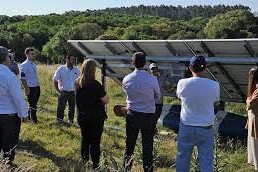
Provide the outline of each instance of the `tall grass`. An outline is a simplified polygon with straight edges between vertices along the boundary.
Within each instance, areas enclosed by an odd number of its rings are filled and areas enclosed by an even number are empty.
[[[56,119],[57,95],[52,82],[52,77],[58,66],[38,65],[39,76],[41,87],[41,96],[38,104],[39,108],[38,115],[39,121],[38,125],[31,123],[22,123],[20,137],[20,141],[17,150],[17,155],[14,162],[16,164],[22,164],[22,166],[36,172],[43,171],[72,171],[91,171],[91,163],[84,165],[80,159],[80,131],[77,124],[71,125],[58,125],[55,123]],[[101,147],[102,150],[100,171],[122,171],[122,159],[125,147],[125,119],[114,115],[112,111],[114,105],[119,104],[125,104],[125,97],[123,92],[118,84],[110,79],[107,79],[107,92],[110,98],[110,102],[107,108],[108,116],[102,138]],[[155,169],[160,172],[168,172],[175,171],[176,147],[175,134],[172,132],[168,135],[159,135],[155,136],[154,151]],[[241,143],[233,144],[219,146],[219,153],[221,157],[227,164],[221,171],[239,171],[248,169],[249,172],[252,168],[246,164],[246,148]],[[139,139],[135,150],[133,171],[142,171],[141,152],[141,143]],[[176,104],[181,102],[167,97],[164,102]],[[241,111],[232,107],[231,111]],[[100,74],[98,74],[98,80],[100,80]],[[159,130],[167,130],[163,128]],[[68,120],[66,115],[65,120]]]

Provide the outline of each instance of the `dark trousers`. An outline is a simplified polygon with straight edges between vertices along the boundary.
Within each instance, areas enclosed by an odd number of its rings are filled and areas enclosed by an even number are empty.
[[[3,151],[4,153],[3,157],[11,161],[13,161],[15,156],[15,149],[18,143],[19,137],[20,128],[21,124],[21,120],[16,114],[11,116],[7,115],[0,115],[0,151]]]
[[[64,115],[64,111],[68,100],[69,109],[68,112],[68,117],[70,122],[73,122],[74,118],[75,108],[75,92],[73,91],[70,92],[66,91],[61,91],[61,95],[59,95],[58,99],[57,116],[57,121],[63,121]]]
[[[83,118],[78,118],[78,122],[81,129],[81,134],[82,138],[81,143],[81,154],[82,158],[84,161],[88,161],[89,159],[89,154],[90,154],[93,164],[93,168],[97,168],[99,166],[100,156],[100,146],[101,136],[103,132],[104,120],[102,119],[98,121],[94,121],[86,120],[88,119],[81,117]]]
[[[152,172],[153,170],[153,140],[155,128],[156,121],[153,113],[141,113],[129,110],[129,111],[126,117],[126,148],[124,157],[124,161],[123,165],[125,169],[125,171],[130,171],[132,166],[132,157],[136,143],[139,131],[141,131],[142,139],[143,164],[144,171],[147,172]]]
[[[29,109],[29,119],[30,119],[35,123],[37,123],[38,119],[37,121],[37,114],[36,116],[37,109],[37,105],[40,95],[40,88],[39,86],[37,87],[29,87],[30,89],[30,93],[31,94],[27,95],[27,97],[29,104],[30,108]]]
[[[156,110],[155,111],[156,125],[157,123],[157,122],[159,118],[160,117],[162,112],[163,104],[155,104]]]

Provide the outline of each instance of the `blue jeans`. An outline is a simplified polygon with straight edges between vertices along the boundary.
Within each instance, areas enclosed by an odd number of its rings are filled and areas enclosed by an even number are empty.
[[[190,126],[184,125],[184,124],[180,122],[177,147],[178,150],[176,164],[176,171],[179,172],[189,172],[190,170],[190,164],[192,152],[194,146],[197,146],[198,152],[198,156],[200,171],[203,172],[213,172],[213,162],[214,154],[213,156],[214,142],[214,132],[212,127],[207,129],[208,128]]]

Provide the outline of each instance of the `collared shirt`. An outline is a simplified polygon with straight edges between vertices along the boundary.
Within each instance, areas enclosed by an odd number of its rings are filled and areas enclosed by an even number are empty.
[[[0,115],[3,114],[10,114],[17,113],[21,117],[27,117],[28,115],[28,111],[26,105],[26,103],[22,96],[21,85],[20,81],[10,69],[6,66],[2,64],[0,64],[0,76],[1,80],[0,85]]]
[[[53,77],[53,80],[58,81],[58,86],[61,91],[75,91],[75,83],[76,79],[80,76],[81,73],[79,69],[76,67],[75,66],[71,69],[68,68],[67,65],[61,65],[56,71]]]
[[[132,73],[126,76],[123,80],[122,87],[125,92],[127,97],[126,96],[127,107],[132,110],[139,112],[148,113],[154,113],[155,111],[155,99],[159,99],[160,97],[160,90],[158,82],[156,77],[151,75],[147,71],[143,70],[139,70],[135,69]]]
[[[21,79],[25,79],[29,87],[35,87],[39,86],[38,76],[37,73],[37,69],[36,64],[32,61],[28,59],[24,61],[21,65],[21,70],[20,68],[21,74]]]
[[[220,88],[218,82],[211,80],[207,78],[195,77],[190,77],[192,78],[187,78],[179,80],[177,87],[177,95],[180,100],[181,98],[181,111],[180,115],[181,121],[183,124],[193,126],[209,126],[214,124],[215,117],[214,110],[214,105],[215,101],[219,101],[220,97]]]

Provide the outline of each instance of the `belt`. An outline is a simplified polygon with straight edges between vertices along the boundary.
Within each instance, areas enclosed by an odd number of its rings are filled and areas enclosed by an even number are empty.
[[[149,113],[139,112],[129,109],[128,109],[130,112],[136,115],[141,115],[150,116],[154,116],[154,113]]]
[[[16,116],[17,114],[18,113],[15,113],[11,114],[0,114],[0,118],[2,116],[6,116],[4,117],[9,116]]]
[[[70,93],[74,93],[76,91],[67,91],[63,90],[63,92]]]
[[[209,129],[213,128],[213,125],[205,126],[194,126],[186,125],[181,122],[183,125],[191,127],[195,127],[200,128]]]
[[[208,125],[210,126],[194,126],[192,127],[197,127],[207,129],[213,128],[213,125]]]

